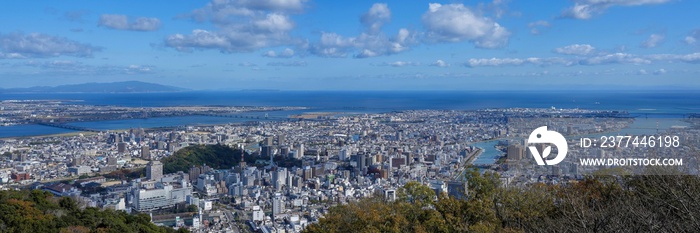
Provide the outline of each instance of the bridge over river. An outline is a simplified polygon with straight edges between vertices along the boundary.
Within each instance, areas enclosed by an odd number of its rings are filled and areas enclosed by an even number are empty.
[[[72,125],[55,123],[51,122],[44,122],[38,121],[40,122],[35,122],[35,124],[40,125],[58,128],[73,130],[78,131],[95,132],[99,132],[102,130],[88,128],[84,127],[76,126]]]

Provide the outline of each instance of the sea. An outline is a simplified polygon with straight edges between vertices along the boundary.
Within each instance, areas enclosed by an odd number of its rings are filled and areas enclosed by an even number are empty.
[[[285,117],[306,112],[333,112],[339,114],[354,114],[377,113],[410,110],[471,110],[491,108],[572,108],[596,110],[610,110],[625,111],[640,119],[657,119],[646,121],[659,123],[659,119],[664,119],[664,124],[675,125],[677,121],[690,115],[700,113],[700,91],[572,91],[567,91],[202,91],[159,93],[50,93],[0,94],[0,100],[63,100],[78,104],[108,106],[147,107],[184,106],[283,106],[305,107],[308,109],[300,110],[246,113],[250,116],[264,118],[265,113],[272,117]],[[104,130],[222,124],[248,121],[252,119],[211,117],[203,116],[185,116],[138,119],[114,120],[70,123],[76,126]],[[45,135],[74,132],[70,130],[37,125],[0,126],[0,138]]]

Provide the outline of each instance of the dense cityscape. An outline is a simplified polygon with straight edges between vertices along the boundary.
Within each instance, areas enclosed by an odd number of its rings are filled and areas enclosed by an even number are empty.
[[[502,186],[527,186],[535,183],[562,184],[582,179],[593,171],[579,169],[576,162],[567,162],[545,169],[525,169],[516,163],[523,160],[532,165],[526,139],[531,130],[542,125],[566,133],[572,146],[577,143],[573,136],[612,132],[628,127],[633,121],[625,112],[554,108],[540,109],[512,108],[465,111],[447,110],[418,110],[365,114],[311,113],[276,119],[252,118],[232,124],[183,126],[149,129],[95,130],[50,136],[7,138],[0,140],[0,189],[43,189],[59,197],[72,197],[82,206],[125,211],[129,213],[148,213],[155,224],[175,228],[184,228],[194,232],[246,232],[250,231],[275,232],[298,232],[322,218],[331,206],[347,204],[378,195],[388,201],[396,200],[398,189],[411,181],[429,186],[438,196],[442,193],[459,198],[468,193],[463,171],[470,166],[499,174]],[[5,124],[22,124],[44,122],[53,127],[63,127],[72,121],[141,117],[197,115],[237,118],[250,111],[267,112],[304,109],[295,107],[212,107],[132,108],[80,105],[59,101],[2,101],[2,119]],[[204,162],[176,171],[171,168],[169,157],[194,155],[181,153],[197,146],[208,148],[224,148],[233,166],[229,167]],[[675,150],[679,155],[695,151],[698,138],[697,127],[675,127],[669,131],[681,137],[684,147]],[[649,156],[642,152],[620,148],[605,150],[598,148],[587,152],[601,158],[620,156]],[[479,159],[485,150],[498,151],[492,159]],[[484,142],[495,142],[491,148],[477,147]]]
[[[700,228],[700,35],[699,1],[661,0],[580,0],[535,2],[506,0],[434,1],[205,0],[201,1],[27,1],[8,1],[0,11],[0,232],[44,233],[182,233],[195,232],[330,233],[363,232],[419,233],[562,232],[698,232]]]

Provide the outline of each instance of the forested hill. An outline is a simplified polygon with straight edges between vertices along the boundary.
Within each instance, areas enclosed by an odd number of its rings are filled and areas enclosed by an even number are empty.
[[[57,232],[99,232],[132,233],[184,232],[190,232],[185,229],[175,230],[165,227],[159,227],[151,223],[149,215],[145,214],[131,215],[123,211],[103,210],[91,208],[80,209],[75,201],[69,197],[55,198],[51,193],[37,190],[31,191],[0,191],[0,232],[26,232],[30,233]]]
[[[164,166],[164,173],[174,173],[178,171],[188,172],[191,166],[200,166],[206,164],[206,165],[215,169],[228,169],[237,165],[240,161],[241,151],[225,145],[217,144],[215,145],[194,145],[183,148],[179,150],[174,154],[161,160]],[[247,164],[252,164],[255,162],[255,157],[246,153],[244,158]]]

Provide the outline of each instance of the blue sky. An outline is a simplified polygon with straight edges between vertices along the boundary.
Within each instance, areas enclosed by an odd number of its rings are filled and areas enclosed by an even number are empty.
[[[700,89],[700,16],[700,1],[682,0],[639,0],[507,1],[350,1],[276,0],[217,0],[207,1],[163,0],[159,1],[13,1],[0,8],[0,88],[136,80],[196,89],[228,90],[249,89],[320,90],[529,90],[552,89]]]

